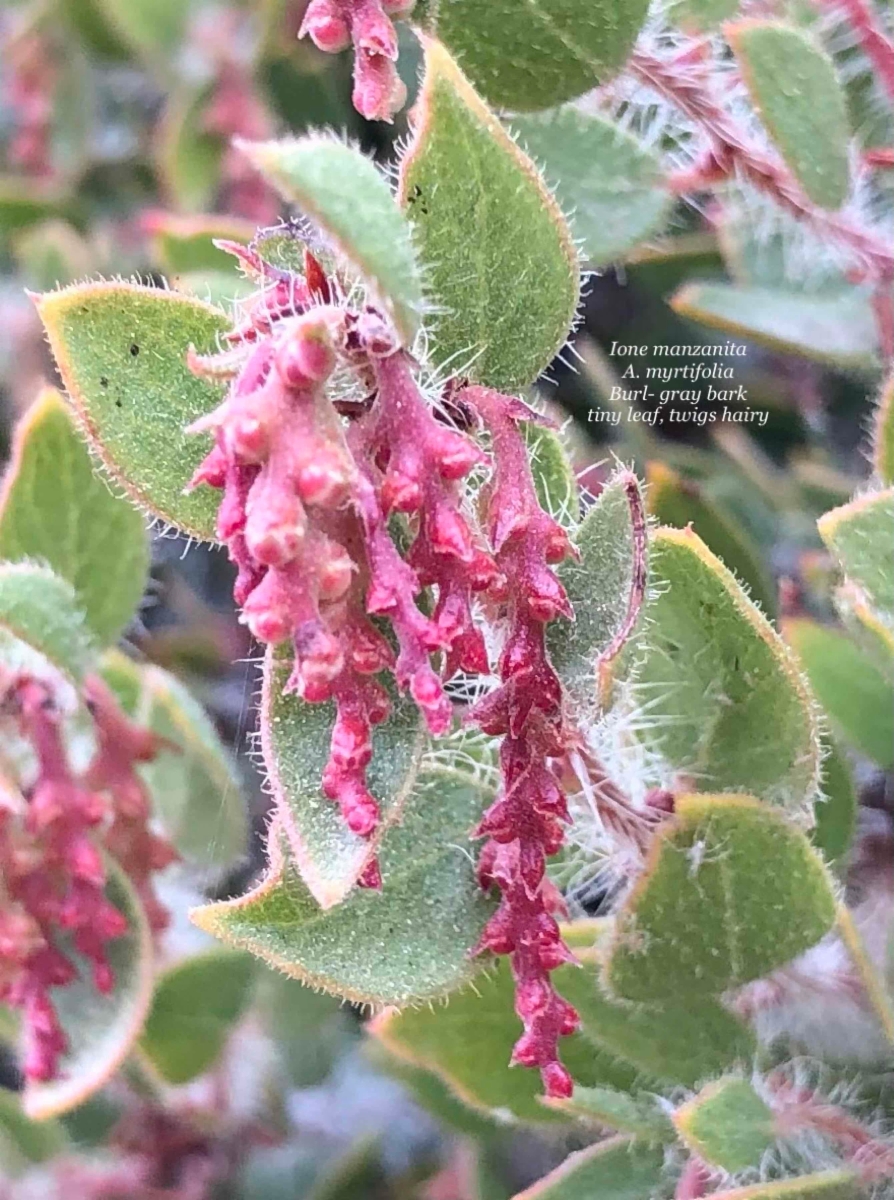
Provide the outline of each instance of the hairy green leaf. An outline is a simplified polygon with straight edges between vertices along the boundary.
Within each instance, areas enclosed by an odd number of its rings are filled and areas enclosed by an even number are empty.
[[[550,107],[581,94],[617,72],[624,64],[647,14],[647,0],[492,0],[484,5],[473,0],[438,0],[429,7],[434,17],[429,24],[455,55],[465,73],[490,103],[513,111],[529,111]]]
[[[680,315],[728,334],[738,335],[775,350],[802,356],[830,365],[871,371],[876,367],[878,351],[877,332],[868,296],[854,289],[844,292],[811,294],[764,287],[751,287],[723,282],[686,283],[671,299],[671,307]]]
[[[531,467],[540,505],[563,525],[573,527],[580,520],[580,491],[572,464],[559,433],[537,422],[526,422],[522,428],[529,451]]]
[[[128,932],[107,944],[108,959],[115,976],[114,988],[105,996],[96,991],[92,979],[92,964],[75,950],[68,935],[59,938],[59,949],[74,963],[80,976],[74,983],[53,992],[53,1001],[70,1047],[61,1059],[58,1078],[47,1082],[28,1082],[22,1097],[26,1115],[41,1121],[73,1109],[105,1084],[124,1061],[140,1035],[152,998],[152,938],[142,907],[124,872],[109,860],[106,892],[108,900],[128,919]]]
[[[886,381],[879,398],[873,425],[873,465],[881,483],[886,486],[894,486],[894,373]]]
[[[54,389],[45,389],[17,427],[0,503],[0,558],[17,562],[28,558],[45,562],[74,588],[77,603],[99,644],[113,643],[133,616],[145,588],[149,563],[148,543],[142,516],[127,500],[115,496],[100,476],[61,396]]]
[[[659,1193],[664,1161],[663,1148],[629,1138],[618,1137],[603,1141],[570,1155],[561,1165],[527,1189],[515,1196],[513,1200],[595,1200],[650,1200]]]
[[[93,664],[95,647],[71,585],[46,567],[28,562],[16,563],[0,563],[0,628],[38,652],[78,686]]]
[[[255,961],[248,954],[226,950],[215,950],[186,959],[165,971],[156,984],[151,1007],[138,1046],[162,1078],[173,1085],[186,1083],[210,1069],[218,1058],[231,1031],[246,1009],[250,999],[256,973]]]
[[[710,1084],[674,1113],[674,1124],[683,1141],[691,1151],[707,1163],[729,1172],[739,1172],[759,1165],[762,1156],[775,1140],[773,1113],[747,1080],[737,1077],[727,1077]]]
[[[808,820],[818,787],[820,752],[815,708],[790,651],[730,573],[695,534],[688,530],[658,529],[651,538],[650,581],[653,593],[645,611],[642,639],[635,649],[630,706],[643,705],[650,719],[639,724],[638,737],[675,772],[693,778],[701,788],[719,791],[749,791]]]
[[[572,105],[546,113],[512,118],[512,129],[519,134],[526,151],[540,167],[565,211],[572,214],[570,222],[575,235],[582,240],[582,256],[593,267],[619,260],[641,242],[660,230],[673,203],[658,159],[639,142],[606,117],[585,113]]]
[[[434,305],[431,327],[431,349],[436,361],[490,386],[511,390],[527,386],[544,370],[567,337],[579,297],[579,269],[576,251],[561,212],[535,168],[476,94],[442,45],[426,38],[426,67],[417,107],[413,137],[401,164],[399,196],[414,226],[415,239]]]
[[[877,661],[846,634],[808,619],[799,618],[785,620],[783,627],[787,641],[793,646],[807,674],[814,692],[839,736],[887,769],[894,763],[894,684],[879,668]]]
[[[185,496],[183,490],[209,448],[208,438],[185,434],[186,426],[214,407],[222,398],[223,388],[192,375],[185,362],[190,343],[201,353],[210,353],[231,322],[225,313],[190,296],[128,283],[102,282],[71,287],[39,296],[36,303],[61,375],[92,448],[135,503],[200,540],[214,540],[218,494],[204,486]]]
[[[850,133],[846,97],[831,60],[802,30],[776,21],[752,19],[726,25],[723,30],[735,54],[751,98],[775,144],[811,201],[827,209],[838,209],[847,197],[849,186],[849,145]]]
[[[894,628],[894,504],[894,486],[885,490],[869,493],[825,514],[818,522],[819,532],[825,543],[838,560],[846,576],[861,589],[869,603],[888,627]]]
[[[654,1096],[636,1096],[626,1092],[606,1087],[584,1087],[576,1085],[571,1099],[551,1101],[549,1106],[568,1115],[633,1136],[647,1142],[667,1143],[675,1140],[676,1134],[672,1122]]]
[[[370,160],[351,147],[331,137],[309,136],[299,139],[258,143],[238,143],[257,170],[291,203],[297,205],[371,289],[378,302],[385,307],[405,343],[410,344],[420,324],[422,305],[422,283],[411,240],[410,228],[395,203],[386,180]]]
[[[749,796],[689,795],[676,797],[676,817],[657,833],[645,870],[618,919],[606,975],[606,982],[617,995],[634,1000],[657,1000],[669,994],[680,999],[716,995],[772,972],[820,940],[835,921],[836,903],[827,869],[804,835],[777,812]]]
[[[823,794],[815,807],[816,822],[810,838],[821,852],[828,863],[836,867],[845,859],[852,843],[856,828],[858,799],[851,773],[844,754],[829,734],[823,738],[824,750],[821,784]]]

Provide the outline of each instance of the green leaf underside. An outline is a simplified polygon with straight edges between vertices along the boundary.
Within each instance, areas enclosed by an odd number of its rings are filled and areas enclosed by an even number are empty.
[[[773,349],[802,356],[835,366],[874,370],[877,361],[878,341],[871,307],[867,295],[853,289],[846,293],[814,294],[787,292],[775,288],[746,287],[724,282],[687,283],[675,293],[670,303],[678,314],[728,334],[738,335]]]
[[[605,1087],[585,1087],[576,1085],[571,1100],[552,1102],[550,1106],[568,1115],[626,1134],[630,1134],[645,1141],[663,1143],[675,1140],[676,1135],[672,1122],[654,1097],[633,1096],[629,1093]]]
[[[894,373],[887,379],[880,395],[873,425],[873,465],[881,483],[886,486],[894,485]]]
[[[623,67],[649,8],[646,0],[490,0],[485,5],[473,0],[437,0],[436,35],[450,48],[477,89],[493,105],[515,111],[530,111],[550,107],[584,93]]]
[[[45,563],[73,586],[80,609],[100,645],[114,642],[131,619],[142,597],[149,566],[149,548],[143,518],[128,501],[114,495],[95,470],[92,459],[60,395],[47,388],[28,412],[16,431],[12,457],[0,502],[0,558],[15,561],[34,559]]]
[[[469,956],[494,908],[494,901],[482,893],[476,882],[469,833],[480,816],[484,801],[476,789],[447,775],[432,772],[415,791],[400,820],[383,839],[378,854],[384,883],[381,892],[355,888],[342,903],[328,910],[320,909],[290,858],[289,844],[277,820],[271,827],[269,843],[270,867],[264,879],[245,897],[196,909],[191,915],[196,924],[221,940],[256,954],[271,965],[313,986],[358,1002],[401,1004],[443,994],[465,984],[481,966]]]
[[[888,626],[894,629],[894,550],[894,486],[885,490],[868,494],[824,515],[818,522],[819,532],[825,543],[838,560],[846,576],[861,588],[867,599]]]
[[[773,617],[776,609],[775,589],[760,557],[760,551],[747,532],[733,521],[706,496],[702,494],[697,484],[685,479],[662,462],[647,463],[646,471],[648,508],[661,524],[681,528],[691,524],[695,532],[734,575],[746,585],[752,598],[758,602],[765,613]]]
[[[71,585],[48,568],[38,564],[26,563],[0,563],[0,628],[38,652],[78,686],[92,666],[95,648]]]
[[[678,1109],[674,1115],[674,1123],[684,1143],[705,1162],[729,1172],[737,1172],[759,1165],[762,1156],[775,1140],[773,1112],[744,1078],[729,1077],[710,1084],[692,1100]]]
[[[695,534],[685,530],[658,529],[651,539],[650,578],[652,596],[645,610],[641,643],[634,648],[632,704],[643,703],[650,719],[639,727],[638,737],[673,770],[691,778],[705,791],[748,791],[807,819],[818,788],[820,753],[815,709],[789,650],[730,573]]]
[[[153,795],[154,808],[167,835],[191,865],[212,868],[228,865],[245,852],[247,833],[247,818],[240,779],[230,753],[226,750],[204,708],[176,677],[154,665],[136,663],[115,650],[105,654],[101,664],[102,675],[130,716],[166,740],[154,759],[137,768]]]
[[[848,153],[850,136],[846,97],[830,58],[802,31],[775,21],[745,20],[726,26],[724,32],[736,56],[746,87],[770,135],[810,200],[824,208],[839,209],[849,191]]]
[[[382,818],[373,836],[367,840],[349,831],[337,805],[323,793],[320,781],[329,756],[335,704],[308,704],[295,694],[283,691],[292,668],[293,651],[288,644],[269,649],[265,657],[260,718],[261,745],[275,800],[290,847],[290,853],[312,895],[324,909],[341,902],[379,846],[391,825],[400,821],[414,790],[423,785],[418,774],[429,742],[415,704],[407,697],[394,698],[390,717],[373,731],[373,755],[366,775],[368,789],[378,801]]]
[[[414,227],[414,238],[434,306],[429,344],[435,361],[487,385],[510,391],[526,386],[543,371],[566,340],[579,297],[579,267],[575,248],[561,213],[533,165],[475,93],[442,46],[426,38],[426,64],[413,139],[401,164],[399,196]]]
[[[804,835],[778,814],[751,797],[694,795],[677,797],[677,816],[657,835],[644,873],[618,919],[605,981],[616,994],[636,1000],[654,1000],[669,994],[683,998],[718,994],[770,973],[819,941],[834,923],[836,901],[826,869]]]
[[[531,158],[539,165],[565,211],[572,214],[571,223],[575,235],[582,240],[582,256],[592,267],[615,262],[662,228],[672,204],[659,160],[611,120],[570,106],[546,113],[512,118],[511,124]]]
[[[128,918],[128,932],[107,944],[108,959],[116,978],[112,993],[103,996],[92,987],[91,964],[74,950],[68,938],[59,938],[59,947],[76,966],[80,979],[53,992],[53,1002],[70,1045],[69,1051],[61,1057],[59,1077],[46,1083],[28,1082],[23,1097],[24,1111],[32,1118],[42,1120],[71,1110],[104,1085],[121,1065],[139,1036],[152,999],[152,940],[144,912],[123,871],[114,863],[108,862],[107,898]]]
[[[815,806],[816,822],[810,838],[829,864],[836,865],[844,860],[852,844],[856,828],[858,799],[851,773],[844,754],[828,733],[824,738],[824,753],[821,784],[823,796]]]
[[[68,1139],[64,1127],[57,1121],[32,1122],[23,1112],[20,1097],[12,1091],[1,1089],[0,1094],[0,1171],[7,1181],[16,1178],[35,1164],[47,1161],[64,1152],[68,1147]]]
[[[239,143],[253,164],[287,201],[299,207],[372,290],[377,300],[385,307],[406,344],[410,344],[419,326],[423,303],[421,278],[412,246],[409,226],[397,207],[386,180],[370,160],[351,147],[333,138],[313,136],[297,139],[260,143]]]
[[[838,734],[885,769],[894,764],[894,684],[879,668],[877,660],[846,634],[807,619],[792,619],[784,622],[785,636],[796,651],[807,673],[812,689]]]
[[[569,559],[559,568],[559,574],[575,612],[575,622],[557,621],[547,626],[547,644],[554,667],[574,702],[594,707],[597,700],[597,660],[621,631],[627,616],[634,579],[635,541],[631,506],[627,491],[628,486],[640,487],[630,472],[621,471],[608,481],[597,499],[587,511],[579,527],[570,534],[580,553],[580,560]]]
[[[563,967],[554,976],[557,988],[578,1010],[582,1023],[580,1032],[562,1041],[562,1057],[578,1084],[628,1093],[635,1086],[692,1085],[739,1062],[750,1062],[755,1043],[747,1029],[715,1000],[705,997],[699,1004],[635,1005],[611,1000],[602,988],[592,962],[584,955],[584,968]],[[438,1074],[461,1100],[476,1110],[526,1121],[548,1120],[551,1110],[541,1105],[539,1080],[533,1074],[508,1067],[512,1047],[521,1030],[513,1005],[513,984],[507,963],[501,960],[485,975],[479,976],[471,989],[452,995],[445,1007],[436,1010],[416,1009],[383,1017],[373,1029],[387,1048],[405,1061]]]
[[[515,1195],[514,1200],[596,1200],[648,1200],[658,1194],[664,1165],[663,1148],[627,1138],[613,1138],[572,1154],[557,1168],[524,1191]]]
[[[249,955],[235,951],[217,950],[192,957],[168,969],[157,982],[150,1011],[138,1046],[164,1080],[173,1084],[183,1084],[202,1074],[214,1064],[221,1052],[228,1036],[248,1005],[256,973],[255,962]]]
[[[714,1200],[854,1200],[866,1194],[856,1174],[845,1171],[830,1170],[770,1183],[762,1183],[712,1193]]]
[[[580,518],[580,492],[572,463],[566,450],[560,433],[532,420],[523,424],[522,429],[529,452],[538,500],[542,508],[565,526],[575,527]]]
[[[39,297],[36,303],[61,375],[89,441],[110,472],[136,503],[199,540],[214,540],[218,492],[203,485],[187,496],[183,490],[209,448],[208,437],[186,435],[185,428],[221,400],[224,388],[193,376],[186,365],[186,353],[191,342],[200,353],[212,353],[231,320],[224,312],[184,294],[120,282],[102,282],[71,287]]]

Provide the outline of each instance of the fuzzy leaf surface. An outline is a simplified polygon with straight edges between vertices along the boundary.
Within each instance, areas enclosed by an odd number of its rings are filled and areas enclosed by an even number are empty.
[[[873,425],[873,462],[874,468],[882,484],[886,486],[894,486],[894,373],[886,381],[879,398]]]
[[[872,371],[877,363],[878,341],[868,297],[855,289],[843,292],[813,294],[722,282],[697,282],[686,284],[673,295],[670,306],[680,315],[727,334],[741,336],[771,349],[802,356],[828,365]]]
[[[132,617],[144,592],[149,566],[149,548],[143,517],[126,499],[115,496],[94,468],[90,454],[61,396],[54,389],[45,389],[16,429],[11,458],[0,499],[0,558],[12,561],[32,559],[44,562],[71,584],[86,622],[100,645],[114,642]]]
[[[61,1057],[59,1077],[46,1083],[28,1082],[23,1095],[24,1112],[33,1119],[42,1120],[70,1111],[106,1084],[123,1062],[140,1035],[151,1002],[153,977],[152,940],[144,912],[124,872],[110,860],[107,864],[107,899],[126,916],[129,928],[123,936],[108,943],[108,959],[115,976],[115,984],[108,996],[97,993],[92,982],[92,965],[73,948],[68,937],[58,939],[59,948],[76,966],[80,978],[52,995],[70,1049]]]
[[[815,806],[816,822],[810,838],[830,865],[836,866],[845,860],[855,835],[858,806],[858,799],[850,769],[844,754],[830,735],[826,734],[823,739],[824,749],[821,784],[823,796]]]
[[[204,486],[185,496],[182,491],[209,448],[207,437],[186,435],[185,427],[219,403],[224,389],[194,376],[185,364],[190,343],[201,353],[213,352],[231,321],[224,312],[185,294],[120,282],[100,282],[74,286],[38,297],[37,306],[64,383],[92,448],[134,502],[199,540],[214,540],[218,492]]]
[[[567,527],[573,527],[580,520],[580,492],[573,465],[565,448],[560,433],[536,422],[526,422],[522,428],[530,454],[531,467],[539,502],[542,508]]]
[[[246,1009],[251,997],[256,971],[254,960],[248,954],[227,950],[216,950],[188,958],[165,971],[156,983],[151,1006],[139,1044],[140,1049],[165,1082],[177,1085],[189,1082],[213,1066],[221,1052],[229,1034]]]
[[[271,185],[307,216],[372,290],[377,300],[385,307],[405,343],[410,344],[420,324],[422,305],[422,283],[412,244],[409,224],[397,207],[386,180],[369,159],[335,138],[311,136],[303,138],[259,143],[240,143],[240,148]]]
[[[515,1196],[513,1200],[595,1200],[650,1200],[659,1193],[664,1161],[663,1148],[629,1138],[618,1137],[604,1141],[572,1154],[557,1168],[531,1186]]]
[[[361,838],[349,829],[336,804],[323,793],[320,782],[329,754],[330,738],[335,716],[334,703],[308,704],[295,694],[283,692],[293,665],[290,646],[269,649],[265,658],[260,716],[261,746],[274,797],[290,847],[290,853],[312,895],[324,909],[342,901],[394,822],[399,822],[418,785],[423,756],[429,745],[416,705],[406,697],[395,700],[390,717],[375,729],[372,736],[373,754],[367,773],[367,787],[380,804],[380,825],[370,838]]]
[[[568,1115],[633,1136],[647,1142],[667,1143],[676,1139],[676,1133],[670,1119],[653,1097],[642,1097],[607,1087],[585,1087],[576,1085],[571,1099],[550,1102],[550,1106]]]
[[[810,681],[811,687],[839,736],[886,769],[894,763],[894,685],[879,668],[877,660],[845,633],[805,618],[785,620],[783,627],[787,641],[794,647]]]
[[[615,994],[633,1000],[658,1000],[669,993],[681,999],[715,995],[770,973],[819,941],[835,921],[836,901],[827,870],[805,836],[779,814],[752,797],[723,795],[677,796],[676,816],[657,833],[643,874],[619,916],[606,971],[606,983]]]
[[[630,472],[620,471],[608,482],[571,537],[580,552],[580,561],[566,560],[558,572],[575,612],[575,622],[556,621],[547,626],[547,644],[552,662],[563,684],[575,702],[594,705],[597,697],[597,666],[600,655],[610,647],[624,627],[638,583],[637,570],[645,571],[645,561],[637,563],[637,532],[635,526],[635,512],[644,510],[638,482]]]
[[[622,0],[621,4],[603,0],[491,0],[485,5],[472,0],[440,0],[431,6],[437,17],[430,23],[482,95],[495,106],[516,111],[529,111],[551,107],[590,89],[622,68],[644,21],[648,6],[645,0]]]
[[[399,197],[414,227],[414,237],[434,307],[430,345],[434,359],[481,383],[508,391],[524,388],[544,370],[567,338],[579,298],[578,256],[564,218],[532,162],[524,155],[466,80],[442,44],[425,39],[426,63],[412,140],[401,162]]]
[[[642,643],[634,648],[634,705],[642,698],[651,719],[640,726],[638,737],[674,771],[693,777],[704,790],[752,792],[766,802],[807,817],[818,787],[820,753],[817,720],[812,701],[790,651],[731,574],[693,532],[661,528],[651,538],[650,579],[653,594],[645,610]]]
[[[775,1140],[773,1113],[747,1080],[736,1077],[727,1077],[710,1084],[674,1113],[674,1126],[687,1147],[707,1163],[733,1173],[759,1165],[762,1156]]]
[[[531,158],[539,165],[565,212],[570,213],[573,231],[582,241],[582,255],[590,266],[601,266],[620,259],[662,227],[672,203],[659,160],[638,141],[607,118],[568,106],[546,113],[513,117],[511,124]]]
[[[825,514],[817,524],[824,542],[839,562],[846,576],[861,589],[872,607],[888,626],[894,629],[894,518],[894,487],[867,494]]]
[[[809,199],[823,208],[838,209],[849,193],[849,148],[850,132],[846,97],[830,58],[801,30],[774,20],[742,20],[725,26],[724,32],[735,54],[750,96],[769,134]]]
[[[0,563],[0,628],[40,653],[73,682],[79,685],[93,664],[95,647],[71,585],[46,567],[32,563]]]

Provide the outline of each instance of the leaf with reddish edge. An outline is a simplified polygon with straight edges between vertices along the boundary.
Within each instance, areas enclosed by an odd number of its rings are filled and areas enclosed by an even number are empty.
[[[185,427],[215,407],[224,392],[221,385],[196,377],[187,366],[186,355],[190,343],[202,354],[215,350],[218,338],[232,325],[227,314],[189,295],[124,282],[99,282],[73,286],[36,297],[36,304],[64,383],[87,439],[108,471],[138,506],[199,540],[214,541],[219,495],[205,486],[185,495],[183,490],[207,452],[207,439],[186,435]]]
[[[818,522],[818,529],[824,542],[837,559],[846,576],[861,589],[869,603],[887,626],[894,628],[894,551],[894,486],[881,491],[871,492],[825,514]]]
[[[594,1200],[647,1200],[660,1194],[664,1164],[664,1151],[662,1147],[628,1137],[615,1137],[571,1154],[561,1165],[516,1196],[512,1200]]]
[[[656,1001],[670,994],[680,999],[716,995],[770,973],[818,942],[832,927],[837,912],[833,883],[821,857],[805,836],[780,814],[753,797],[730,795],[677,795],[675,816],[657,832],[644,871],[619,916],[606,967],[605,982],[615,995],[631,1000]]]
[[[322,792],[321,781],[330,753],[330,739],[335,719],[334,702],[311,704],[284,690],[292,670],[293,656],[289,643],[268,649],[264,661],[260,717],[261,747],[281,825],[293,859],[311,895],[323,910],[341,902],[376,854],[390,826],[399,821],[418,783],[423,756],[430,744],[417,707],[409,698],[395,699],[390,716],[372,731],[373,753],[367,772],[367,786],[379,805],[381,817],[372,835],[366,839],[350,831],[336,803]]]
[[[126,934],[107,943],[108,960],[114,975],[114,987],[108,995],[102,995],[92,986],[91,965],[68,944],[68,938],[59,938],[59,948],[77,966],[79,978],[67,986],[52,990],[52,998],[70,1046],[61,1059],[58,1077],[48,1082],[27,1082],[22,1101],[27,1116],[40,1121],[70,1111],[106,1084],[124,1061],[140,1035],[152,1000],[153,964],[152,940],[145,914],[123,870],[109,860],[106,893],[110,902],[128,919]]]
[[[712,1200],[857,1200],[866,1193],[856,1172],[841,1170],[830,1170],[786,1179],[711,1192]]]
[[[248,245],[254,235],[254,225],[244,220],[212,214],[181,215],[154,210],[143,214],[141,225],[151,237],[156,261],[163,271],[172,275],[187,273],[224,271],[232,276],[232,257],[214,243],[221,239]]]
[[[547,366],[566,340],[578,304],[580,271],[577,252],[562,213],[531,160],[515,144],[439,42],[424,37],[426,65],[412,139],[400,165],[399,198],[413,224],[416,245],[435,310],[431,322],[430,346],[435,361],[488,386],[511,390],[530,384]]]
[[[759,1165],[762,1157],[775,1140],[773,1112],[757,1093],[751,1083],[741,1077],[727,1076],[708,1085],[689,1101],[677,1108],[673,1116],[674,1125],[685,1145],[703,1161],[729,1172],[739,1172]]]

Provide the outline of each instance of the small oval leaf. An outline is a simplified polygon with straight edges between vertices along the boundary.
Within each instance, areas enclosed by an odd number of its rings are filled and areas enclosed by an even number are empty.
[[[76,685],[80,685],[86,673],[91,669],[96,651],[71,585],[47,568],[33,563],[0,563],[0,627],[41,654]]]
[[[838,560],[846,576],[861,589],[869,603],[888,627],[894,627],[894,486],[885,490],[867,494],[827,513],[817,523],[823,541]]]
[[[674,1113],[674,1124],[685,1145],[705,1162],[732,1173],[758,1166],[764,1153],[770,1148],[775,1139],[773,1112],[746,1079],[735,1077],[727,1077],[710,1084]]]

